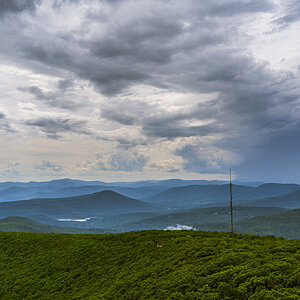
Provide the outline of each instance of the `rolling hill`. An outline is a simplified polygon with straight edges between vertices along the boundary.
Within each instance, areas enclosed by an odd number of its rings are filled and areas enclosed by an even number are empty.
[[[12,216],[14,217],[7,217],[0,220],[0,231],[16,231],[21,232],[54,233],[60,233],[93,234],[106,233],[110,233],[113,231],[109,231],[101,229],[82,229],[70,227],[66,227],[50,225],[42,224],[24,217],[18,217]]]
[[[285,195],[274,197],[270,197],[258,199],[256,199],[252,201],[235,201],[236,205],[258,206],[275,206],[282,207],[290,209],[293,209],[300,208],[300,191],[298,190],[296,191]]]
[[[19,299],[130,299],[167,299],[171,300],[194,299],[300,299],[300,283],[299,279],[300,263],[299,257],[300,249],[300,241],[245,235],[234,235],[227,233],[184,231],[177,232],[161,231],[143,231],[120,234],[89,235],[0,232],[0,263],[1,267],[0,278],[0,298],[4,300]]]
[[[58,188],[75,187],[85,185],[87,184],[87,181],[71,179],[66,178],[64,179],[59,179],[48,181],[44,181],[38,182],[34,181],[24,182],[0,182],[0,190],[4,190],[13,187],[24,188],[39,189],[37,190],[43,189],[48,191],[49,190],[60,189]],[[88,181],[89,185],[98,185],[105,184],[105,182],[99,181]]]
[[[270,235],[282,236],[288,238],[300,239],[300,209],[296,209],[278,213],[277,213],[260,216],[238,221],[235,224],[235,228],[236,232],[245,234],[245,233],[249,234]],[[224,223],[199,224],[194,226],[199,230],[225,231],[229,231],[228,223],[222,222]]]
[[[122,224],[132,221],[138,221],[143,219],[152,217],[161,214],[156,212],[133,212],[129,213],[123,213],[115,215],[111,215],[99,217],[88,218],[84,220],[80,221],[73,221],[65,219],[64,221],[50,217],[46,215],[29,215],[28,217],[31,219],[44,224],[61,226],[65,226],[79,228],[108,228],[118,226],[122,226]]]
[[[26,200],[10,202],[4,202],[0,203],[0,216],[4,217],[9,216],[19,216],[44,215],[56,218],[74,218],[99,217],[124,213],[153,210],[153,206],[147,203],[121,195],[115,192],[109,191],[103,191],[96,193],[74,197],[60,198],[54,198],[46,199],[48,198]]]
[[[164,190],[164,188],[159,186],[149,187],[132,188],[128,187],[110,186],[109,186],[109,191],[110,190],[121,194],[127,197],[129,197],[137,199],[141,199],[158,193]],[[107,186],[95,185],[90,186],[88,185],[86,186],[74,187],[61,189],[57,190],[56,191],[52,193],[48,193],[51,198],[54,196],[57,197],[64,197],[77,196],[92,193],[103,191],[108,189],[108,188]]]
[[[144,199],[144,201],[151,203],[159,203],[169,208],[184,209],[198,207],[214,203],[214,207],[218,205],[217,203],[227,202],[229,198],[229,189],[228,185],[192,185],[190,186],[178,187],[166,190],[158,194]],[[257,187],[253,187],[238,185],[233,185],[233,196],[235,202],[243,200],[251,200],[259,198],[282,195],[299,190],[300,186],[295,184],[264,184]],[[270,206],[276,206],[275,204]]]
[[[109,186],[109,188],[105,185],[97,185],[95,184],[93,185],[73,186],[69,187],[65,187],[57,189],[51,189],[47,190],[42,187],[37,188],[13,186],[3,190],[0,190],[0,202],[15,201],[22,200],[26,200],[34,198],[58,198],[78,196],[88,194],[94,193],[102,191],[109,190],[119,193],[125,196],[134,198],[139,199],[145,198],[147,196],[151,196],[160,192],[166,188],[159,186],[155,186],[135,188],[114,186]]]
[[[163,180],[161,181],[157,180],[129,182],[115,182],[89,181],[77,180],[65,178],[66,179],[60,179],[42,182],[37,182],[33,181],[27,182],[0,182],[0,202],[23,200],[35,198],[51,198],[68,197],[81,195],[98,192],[109,189],[129,197],[137,198],[138,199],[150,196],[172,187],[177,186],[182,186],[194,184],[220,184],[225,182],[200,180],[183,180],[177,179]]]
[[[219,184],[225,183],[221,181],[191,180],[169,179],[171,180],[154,181],[118,182],[88,181],[70,179],[66,178],[67,179],[61,179],[42,182],[4,182],[0,183],[0,202],[23,200],[35,198],[56,198],[76,196],[103,191],[108,189],[120,193],[125,196],[139,199],[151,196],[155,194],[176,186],[184,186],[194,184],[204,185]]]
[[[81,180],[65,179],[60,179],[58,180],[54,180],[42,182],[36,182],[32,181],[28,182],[4,182],[0,183],[0,200],[1,202],[18,200],[22,200],[39,197],[47,197],[53,193],[57,190],[67,188],[75,188],[81,186],[86,185],[86,182]],[[104,182],[96,181],[90,181],[87,183],[91,186],[96,185],[106,184]]]
[[[176,226],[177,224],[188,225],[190,226],[194,224],[213,222],[226,222],[228,228],[229,216],[229,207],[210,207],[208,208],[203,208],[173,213],[164,214],[124,224],[114,226],[113,228],[123,231],[141,230],[160,229],[164,229],[170,226]],[[272,213],[276,213],[285,211],[285,209],[276,207],[247,207],[239,206],[241,207],[234,207],[235,219],[239,220]]]
[[[152,196],[159,197],[163,195],[154,196],[169,189],[191,186],[202,186],[201,191],[209,200],[209,202],[214,201],[218,202],[222,201],[222,197],[228,197],[219,190],[218,186],[226,185],[225,181],[189,180],[185,180],[177,179],[144,181],[128,182],[114,182],[90,181],[67,179],[63,179],[41,182],[4,182],[0,183],[0,202],[24,200],[35,198],[55,198],[70,197],[93,193],[103,191],[108,189],[129,197],[141,200]],[[251,191],[251,199],[256,198],[276,196],[295,191],[300,189],[300,185],[276,184],[263,184],[258,186],[259,183],[251,182],[245,182],[243,186],[247,188],[246,193]],[[206,194],[206,190],[210,190],[215,189],[215,194]],[[242,182],[236,182],[236,185],[242,186]],[[257,195],[252,195],[253,194],[256,189]]]

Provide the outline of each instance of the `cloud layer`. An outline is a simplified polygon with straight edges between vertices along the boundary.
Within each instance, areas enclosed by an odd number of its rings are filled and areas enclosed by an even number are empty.
[[[27,173],[54,171],[63,175],[94,176],[118,179],[118,174],[142,174],[146,177],[161,176],[199,176],[224,174],[233,167],[238,177],[247,179],[300,181],[296,174],[300,166],[296,158],[299,148],[298,138],[299,126],[299,49],[295,49],[299,24],[298,1],[244,1],[228,0],[207,2],[192,0],[183,1],[149,0],[98,1],[94,0],[27,1],[1,1],[0,8],[1,43],[0,50],[2,91],[0,112],[1,136],[11,135],[12,143],[25,143],[23,139],[35,141],[41,153]],[[284,167],[290,174],[288,178],[281,175]],[[64,161],[64,169],[58,169],[61,165],[55,161]],[[276,51],[269,47],[273,43],[277,46]],[[16,157],[22,156],[21,152],[15,152]]]

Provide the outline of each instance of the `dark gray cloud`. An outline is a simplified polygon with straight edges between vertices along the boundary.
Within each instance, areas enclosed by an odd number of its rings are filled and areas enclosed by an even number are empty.
[[[127,149],[133,148],[137,146],[146,146],[148,143],[149,142],[148,139],[142,137],[133,139],[128,138],[124,137],[118,137],[114,139],[118,142],[118,146],[119,148],[129,150]]]
[[[134,125],[136,122],[136,115],[130,115],[120,111],[117,111],[117,108],[111,109],[104,108],[101,112],[101,117],[109,120],[117,122],[124,125]]]
[[[292,117],[291,110],[279,115],[278,112],[283,113],[282,107],[294,107],[299,104],[300,92],[293,74],[284,72],[272,72],[267,64],[259,64],[249,55],[234,54],[221,50],[215,50],[202,54],[199,59],[200,69],[190,74],[187,70],[195,69],[194,65],[188,64],[185,76],[177,73],[170,74],[169,79],[196,92],[219,93],[218,97],[214,100],[194,105],[191,109],[179,112],[160,112],[146,105],[140,109],[133,104],[127,111],[125,102],[116,103],[104,110],[102,116],[108,119],[126,125],[136,125],[141,127],[145,136],[172,139],[179,137],[205,136],[223,133],[230,141],[237,133],[254,139],[255,131],[267,129],[269,135],[271,130],[277,130],[279,117],[281,126],[289,123]],[[207,125],[193,126],[193,121],[209,121]]]
[[[63,5],[74,4],[78,4],[82,1],[80,0],[52,0],[52,3],[53,7],[57,9],[58,8],[62,7]]]
[[[12,134],[17,132],[16,130],[12,128],[10,124],[7,122],[3,122],[5,123],[0,124],[0,130],[6,132],[6,133],[10,133]]]
[[[91,45],[91,52],[99,58],[107,58],[120,59],[120,63],[126,60],[127,64],[140,62],[141,63],[160,64],[158,65],[169,63],[171,59],[172,52],[170,48],[166,46],[177,36],[181,33],[183,29],[181,24],[175,20],[163,18],[164,16],[157,15],[146,18],[138,19],[133,21],[112,31],[111,34],[108,33],[107,37],[96,42]]]
[[[38,128],[43,132],[50,138],[57,139],[62,137],[58,134],[65,133],[74,133],[90,135],[91,134],[86,127],[86,123],[85,121],[81,121],[69,119],[57,118],[45,118],[41,117],[43,118],[32,119],[34,120],[29,120],[25,123],[26,125]]]
[[[187,125],[185,124],[197,120],[204,121],[215,117],[216,109],[213,105],[217,105],[217,100],[208,101],[203,103],[196,104],[192,108],[185,111],[175,112],[170,113],[170,112],[161,111],[156,107],[140,101],[134,101],[128,100],[126,101],[113,102],[113,105],[102,108],[101,117],[105,119],[113,121],[123,125],[133,125],[141,127],[143,133],[148,137],[152,137],[172,139],[179,137],[204,136],[216,133],[220,133],[223,130],[220,122],[216,123],[199,126]]]
[[[247,151],[247,156],[244,157],[243,163],[235,167],[235,170],[239,178],[255,178],[259,180],[264,179],[262,180],[277,182],[275,181],[290,182],[298,182],[300,165],[298,157],[298,152],[294,149],[299,149],[300,145],[299,140],[299,131],[300,125],[294,127],[298,131],[286,132],[283,134],[279,134],[274,137],[259,147]]]
[[[237,15],[253,13],[267,11],[267,12],[271,11],[274,7],[274,5],[273,1],[248,0],[244,1],[234,0],[236,1],[216,1],[213,5],[212,4],[208,10],[208,14],[210,15],[214,15],[230,17]]]
[[[71,100],[67,98],[75,98],[75,94],[68,95],[68,88],[73,87],[73,81],[68,79],[58,81],[58,86],[57,90],[51,91],[46,92],[37,86],[23,87],[18,88],[19,91],[26,92],[34,96],[36,100],[43,102],[48,105],[54,107],[67,110],[75,110],[85,105],[77,101]]]
[[[79,78],[86,79],[93,83],[98,90],[105,95],[115,95],[135,83],[141,82],[139,83],[145,82],[150,79],[150,74],[148,74],[142,70],[124,61],[122,62],[109,58],[101,59],[94,55],[82,52],[76,53],[70,47],[70,45],[64,45],[65,42],[58,40],[54,40],[50,42],[46,41],[40,44],[34,43],[30,41],[27,45],[25,45],[23,53],[24,58],[31,61],[34,61],[63,70],[67,70],[79,76]]]
[[[149,74],[144,73],[140,70],[131,66],[124,65],[122,68],[119,68],[117,63],[115,66],[108,66],[105,64],[99,63],[99,69],[92,68],[88,69],[83,68],[78,71],[78,75],[83,78],[89,80],[95,84],[97,88],[101,93],[105,95],[110,96],[117,94],[135,83],[141,83],[146,82],[150,78]],[[85,66],[89,64],[87,63]]]
[[[179,137],[204,136],[219,133],[223,130],[220,122],[210,122],[209,124],[194,126],[196,125],[192,125],[193,121],[206,121],[212,118],[216,118],[216,112],[213,105],[217,101],[209,101],[209,102],[197,104],[190,109],[186,111],[177,112],[169,113],[171,112],[157,113],[155,116],[146,118],[142,120],[141,125],[144,132],[147,136],[158,137],[172,139]],[[190,123],[190,125],[186,124]]]
[[[140,124],[142,119],[148,117],[146,116],[155,113],[156,109],[153,105],[141,101],[128,99],[124,100],[117,100],[115,101],[111,101],[107,104],[101,107],[101,118],[113,121],[123,125],[136,125]]]
[[[261,13],[273,13],[279,11],[279,5],[273,1],[261,0],[248,1],[228,0],[199,1],[195,0],[179,1],[150,0],[128,1],[57,0],[53,2],[56,14],[68,14],[68,5],[73,4],[73,9],[80,7],[83,12],[78,18],[79,25],[68,31],[68,26],[36,26],[37,20],[2,20],[4,31],[0,35],[5,42],[1,47],[3,56],[36,72],[49,74],[67,79],[58,82],[57,89],[50,91],[35,85],[21,89],[39,101],[53,107],[74,111],[82,104],[73,99],[71,91],[74,79],[83,79],[92,84],[101,96],[98,107],[101,120],[110,120],[105,125],[134,131],[133,135],[106,138],[107,141],[118,141],[117,151],[124,150],[127,154],[123,156],[118,152],[105,160],[98,159],[98,167],[103,170],[142,170],[148,158],[141,153],[129,151],[138,146],[145,146],[159,141],[169,143],[178,139],[183,141],[182,147],[174,152],[184,160],[184,170],[200,172],[217,172],[237,162],[232,158],[236,152],[245,158],[241,166],[254,166],[255,152],[260,153],[262,162],[271,146],[282,150],[278,141],[285,140],[286,145],[294,145],[288,149],[291,157],[298,152],[298,144],[294,143],[299,129],[299,74],[288,71],[272,70],[271,66],[251,55],[248,45],[254,37],[247,30],[247,22],[260,20]],[[59,138],[62,133],[71,132],[90,135],[85,121],[77,121],[71,118],[41,118],[27,121],[27,125],[37,128],[50,138]],[[150,97],[136,96],[133,88],[140,89],[142,84],[145,89],[157,88],[171,93],[188,93],[200,96],[193,104],[177,103],[179,110],[164,105],[156,105],[157,95],[154,101]],[[299,20],[299,3],[289,1],[281,17],[274,15],[270,25],[282,29]],[[203,102],[203,94],[209,95],[214,100]],[[162,98],[161,102],[172,103],[171,99]],[[133,138],[139,132],[141,138]],[[294,140],[286,141],[285,136]],[[275,154],[280,158],[279,150]],[[160,166],[153,164],[154,169]]]
[[[54,36],[51,40],[42,40],[36,43],[29,38],[26,43],[21,45],[24,57],[28,60],[41,62],[45,64],[70,71],[81,77],[94,83],[103,94],[110,95],[115,94],[137,83],[145,83],[160,86],[174,84],[166,82],[171,72],[177,72],[181,67],[188,69],[188,65],[183,66],[181,60],[189,57],[180,57],[192,51],[199,51],[200,47],[203,49],[208,46],[228,43],[232,38],[232,27],[222,27],[205,17],[214,4],[210,6],[200,6],[199,12],[197,2],[189,1],[191,9],[195,5],[195,12],[189,10],[187,15],[181,14],[169,2],[159,1],[157,8],[151,7],[149,12],[127,18],[122,21],[114,22],[114,18],[118,18],[118,9],[111,17],[111,24],[104,24],[106,29],[102,35],[96,36],[90,41],[79,42],[84,48],[78,48],[78,42],[72,46],[72,41],[59,38]],[[187,63],[193,66],[197,65],[197,59],[193,52]],[[184,28],[184,19],[193,21],[188,29]],[[242,6],[236,10],[242,9],[244,5],[239,5],[235,2],[236,6]],[[257,11],[262,9],[262,5],[258,5]],[[187,74],[183,68],[182,73]],[[166,78],[160,78],[162,74]],[[184,84],[184,77],[182,83]]]
[[[218,132],[217,125],[215,124],[211,125],[193,126],[184,126],[179,124],[175,127],[173,123],[166,125],[167,124],[162,125],[162,124],[151,125],[145,126],[144,130],[147,135],[157,137],[172,139],[179,137],[205,136],[214,134]]]
[[[214,46],[227,45],[238,38],[238,33],[235,28],[222,19],[226,15],[233,14],[239,16],[246,13],[251,14],[270,10],[272,6],[269,1],[213,1],[205,4],[200,1],[189,0],[186,5],[164,1],[156,1],[155,4],[145,1],[146,9],[141,10],[139,14],[127,11],[123,1],[119,1],[123,4],[111,10],[104,20],[100,15],[86,20],[85,24],[86,30],[92,25],[96,24],[103,29],[89,39],[54,35],[48,39],[27,36],[18,42],[19,51],[28,64],[29,61],[71,72],[94,83],[101,93],[108,95],[114,95],[135,84],[144,83],[159,86],[174,87],[175,85],[186,88],[193,84],[188,77],[192,77],[199,89],[204,88],[198,84],[198,80],[213,81],[219,74],[211,71],[207,75],[207,69],[216,68],[211,60],[213,54],[203,53],[204,49]],[[128,1],[128,7],[139,9],[144,2]],[[70,1],[58,1],[60,7]],[[226,70],[228,79],[235,75]],[[223,60],[223,71],[227,68]],[[107,5],[115,5],[110,2],[106,2]],[[221,19],[212,19],[213,15]],[[180,80],[175,79],[180,75]],[[104,13],[101,9],[99,14]],[[196,74],[194,71],[197,66]]]
[[[232,159],[227,152],[221,149],[214,147],[206,147],[202,145],[195,145],[189,144],[177,149],[174,154],[179,156],[184,160],[183,167],[184,170],[189,172],[210,173],[218,173],[227,172],[228,168],[232,167]]]
[[[0,131],[11,134],[17,133],[17,130],[12,127],[9,120],[7,120],[6,115],[4,113],[0,113]]]
[[[58,88],[63,91],[67,90],[68,88],[73,87],[74,83],[73,84],[73,80],[68,78],[68,79],[59,80],[58,84]]]
[[[28,10],[28,11],[32,11],[35,10],[36,6],[40,1],[41,0],[1,0],[0,3],[0,16],[6,13],[17,13]]]
[[[46,160],[48,161],[43,161],[42,164],[35,166],[35,169],[46,171],[62,172],[63,171],[63,167],[59,164],[56,163],[52,161]]]

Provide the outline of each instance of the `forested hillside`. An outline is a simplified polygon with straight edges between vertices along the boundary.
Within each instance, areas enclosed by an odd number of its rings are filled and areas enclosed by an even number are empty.
[[[300,209],[296,209],[278,213],[273,213],[246,219],[235,222],[235,231],[239,233],[266,235],[270,234],[283,237],[288,238],[300,239]],[[228,222],[220,222],[216,223],[211,223],[195,225],[198,230],[228,231],[229,231],[229,226]]]
[[[284,208],[293,209],[300,208],[300,192],[298,189],[297,191],[284,195],[280,196],[263,198],[259,199],[256,199],[252,201],[236,201],[236,205],[257,206],[262,206],[266,207],[271,206],[283,207]]]
[[[79,235],[0,232],[0,298],[9,300],[14,299],[203,299],[280,299],[284,300],[300,298],[300,241],[279,239],[271,236],[265,237],[246,235],[233,235],[226,233],[183,231],[176,232],[156,231],[144,231],[110,235]],[[162,247],[157,246],[158,241]]]
[[[193,226],[194,224],[207,223],[224,222],[225,224],[223,231],[227,231],[227,228],[229,228],[229,207],[209,207],[207,208],[201,208],[190,210],[176,212],[154,216],[134,221],[129,222],[124,224],[118,224],[113,227],[115,228],[124,231],[140,230],[159,229],[164,229],[169,226],[173,226],[179,224],[183,224]],[[239,206],[234,208],[234,219],[235,221],[268,214],[277,213],[285,211],[285,209],[276,207],[253,207]]]
[[[156,203],[164,207],[180,209],[186,209],[204,206],[222,206],[229,200],[229,188],[228,183],[224,185],[195,185],[175,187],[154,195],[150,197],[146,197],[144,200],[151,203]],[[294,192],[300,189],[300,186],[295,184],[264,184],[257,187],[253,187],[240,185],[233,185],[233,194],[234,202],[240,205],[249,205],[249,203],[254,203],[254,201],[246,201],[249,200],[253,200],[268,197],[282,196],[281,200],[284,199],[286,194]],[[297,202],[299,206],[299,193],[293,198],[293,202],[291,208],[298,208]],[[269,200],[267,206],[280,206]],[[261,203],[258,205],[256,201],[252,206],[265,206]]]
[[[0,231],[11,231],[28,232],[32,232],[55,233],[75,233],[79,234],[100,233],[111,233],[112,231],[105,230],[100,228],[96,229],[88,229],[69,227],[44,224],[40,223],[24,217],[15,216],[13,217],[9,217],[0,219]]]
[[[151,205],[138,200],[127,197],[112,191],[103,191],[101,192],[79,196],[63,198],[46,198],[26,200],[19,201],[5,202],[0,203],[0,215],[5,216],[16,216],[45,215],[56,218],[63,218],[67,216],[85,217],[98,216],[107,216],[112,214],[133,212],[142,211],[148,209],[152,209]]]

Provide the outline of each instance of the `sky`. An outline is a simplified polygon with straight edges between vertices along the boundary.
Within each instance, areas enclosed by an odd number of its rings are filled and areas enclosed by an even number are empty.
[[[236,179],[257,181],[300,182],[300,0],[212,0],[208,1],[186,0],[0,0],[0,181],[46,180],[65,177],[108,181],[176,178],[191,179],[227,179],[230,167]]]

